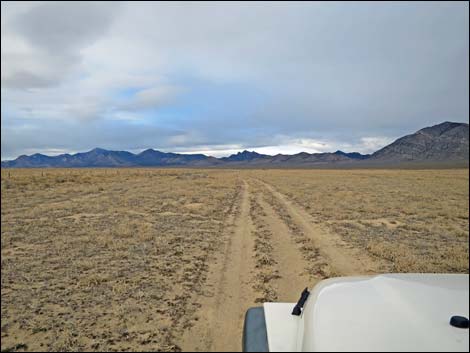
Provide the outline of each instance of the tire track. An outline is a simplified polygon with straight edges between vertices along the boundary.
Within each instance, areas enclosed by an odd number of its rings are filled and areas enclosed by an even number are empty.
[[[313,278],[307,273],[308,264],[299,250],[292,233],[288,226],[278,215],[271,205],[264,200],[263,194],[257,195],[257,202],[262,211],[262,222],[270,231],[272,250],[272,256],[276,264],[276,270],[277,278],[273,279],[273,284],[276,296],[276,300],[280,302],[295,302],[298,298],[300,292],[306,287],[310,287],[313,281],[317,281],[317,278]]]
[[[242,180],[240,191],[232,211],[229,213],[221,235],[224,246],[211,262],[206,282],[206,294],[198,299],[200,306],[194,326],[184,332],[181,348],[185,351],[241,351],[243,320],[246,311],[249,307],[258,306],[267,301],[295,302],[304,287],[311,287],[321,279],[335,276],[374,273],[375,263],[355,250],[344,248],[337,234],[332,234],[314,224],[309,214],[299,206],[295,205],[270,185],[258,179]]]
[[[293,203],[271,185],[261,180],[256,180],[262,184],[271,196],[270,202],[277,210],[282,219],[287,223],[293,232],[298,232],[302,233],[312,241],[314,248],[307,247],[306,250],[315,250],[319,252],[320,257],[324,259],[326,265],[317,269],[313,268],[310,271],[317,272],[317,276],[323,277],[338,276],[345,276],[369,274],[378,272],[379,264],[366,254],[359,251],[359,249],[353,249],[347,248],[345,243],[338,235],[334,234],[314,223],[310,214],[300,207]]]
[[[281,277],[278,270],[279,266],[277,259],[274,258],[274,248],[272,238],[272,230],[265,220],[266,214],[259,203],[259,191],[255,189],[255,193],[250,196],[250,213],[254,226],[253,237],[254,235],[254,244],[255,274],[252,286],[257,295],[255,300],[257,303],[272,302],[278,299],[277,289],[275,284]]]
[[[250,284],[253,267],[253,260],[252,255],[253,249],[252,226],[250,214],[249,199],[249,184],[244,180],[242,191],[241,203],[239,215],[235,223],[234,233],[232,237],[226,263],[224,269],[219,293],[216,306],[217,309],[213,325],[213,337],[217,338],[211,346],[211,350],[216,351],[237,351],[241,349],[241,343],[244,314],[249,307],[255,304],[253,301],[254,296]]]
[[[256,305],[254,301],[255,295],[251,286],[254,265],[253,256],[254,241],[252,235],[252,226],[250,212],[250,187],[247,182],[243,180],[236,212],[230,215],[227,224],[231,225],[224,251],[220,253],[209,272],[207,283],[209,293],[202,301],[197,324],[185,333],[182,346],[183,350],[220,351],[241,351],[241,345],[244,314],[249,307]]]

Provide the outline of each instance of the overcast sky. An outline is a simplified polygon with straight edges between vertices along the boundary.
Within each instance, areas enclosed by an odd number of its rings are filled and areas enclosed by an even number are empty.
[[[72,153],[99,147],[137,152],[147,148],[178,152],[199,152],[220,156],[247,149],[270,154],[343,150],[347,151],[372,152],[401,136],[443,121],[469,122],[469,11],[467,2],[393,3],[320,3],[155,3],[1,2],[1,156],[4,160],[38,152],[47,154]]]

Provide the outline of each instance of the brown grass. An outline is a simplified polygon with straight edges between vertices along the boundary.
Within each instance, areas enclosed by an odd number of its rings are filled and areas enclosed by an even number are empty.
[[[250,211],[255,229],[254,272],[264,284],[259,289],[265,297],[276,298],[271,282],[277,273],[267,273],[265,269],[276,264],[270,230],[263,228],[263,215],[259,202],[264,200],[275,208],[294,236],[301,235],[292,220],[256,180],[260,180],[271,185],[309,213],[317,224],[340,236],[350,247],[363,250],[386,263],[390,272],[453,272],[468,273],[469,207],[469,170],[242,170],[124,169],[74,169],[18,170],[1,170],[1,280],[2,350],[103,350],[172,351],[181,349],[181,337],[198,319],[200,297],[206,296],[207,274],[215,255],[224,248],[228,239],[228,215],[233,214],[243,180],[247,181],[260,196],[253,195],[250,200]],[[313,244],[298,242],[301,258],[315,259],[318,251]],[[329,263],[322,263],[322,269],[312,260],[312,273],[328,273]]]
[[[225,171],[210,173],[163,170],[12,170],[9,177],[2,169],[2,349],[14,347],[17,343],[26,343],[30,350],[178,350],[175,339],[185,324],[186,312],[195,311],[188,293],[202,291],[208,256],[219,246],[219,236],[222,224],[235,195],[236,179],[233,174]]]
[[[340,235],[353,246],[364,248],[374,255],[392,261],[390,272],[459,272],[468,273],[469,205],[469,170],[319,170],[317,171],[279,171],[263,174],[262,179],[274,185],[281,191],[307,210],[316,220]]]

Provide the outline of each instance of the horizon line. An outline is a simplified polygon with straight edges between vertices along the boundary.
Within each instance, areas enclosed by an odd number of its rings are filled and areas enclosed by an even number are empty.
[[[83,152],[66,153],[52,154],[46,154],[38,152],[30,154],[29,155],[25,154],[20,155],[15,158],[5,159],[1,159],[2,162],[13,161],[21,157],[30,157],[35,155],[39,155],[49,157],[56,157],[66,155],[74,156],[78,154],[91,152],[95,150],[101,150],[109,152],[125,152],[130,153],[134,155],[138,155],[143,152],[150,150],[167,154],[190,155],[202,155],[206,157],[214,158],[219,159],[225,158],[247,152],[248,153],[255,153],[264,156],[274,157],[278,155],[292,156],[304,153],[311,155],[318,154],[332,154],[343,153],[347,154],[356,153],[362,156],[369,156],[376,152],[370,153],[363,153],[354,151],[352,152],[346,152],[342,150],[337,150],[333,152],[308,152],[302,151],[295,153],[290,154],[288,153],[278,153],[274,155],[256,152],[255,150],[247,150],[249,149],[238,150],[238,152],[230,154],[226,156],[216,157],[208,154],[202,153],[192,152],[172,152],[164,151],[159,149],[149,148],[143,149],[139,152],[134,153],[127,150],[108,149],[99,147],[95,147],[91,149]]]

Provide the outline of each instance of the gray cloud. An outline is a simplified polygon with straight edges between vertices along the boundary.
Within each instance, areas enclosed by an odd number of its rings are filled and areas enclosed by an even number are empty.
[[[2,62],[4,66],[2,73],[2,87],[15,88],[40,88],[55,85],[61,82],[68,73],[81,62],[81,50],[92,44],[106,32],[116,12],[116,6],[111,6],[103,2],[75,2],[71,3],[53,2],[26,4],[26,9],[15,16],[9,17],[10,6],[21,6],[7,2],[2,12],[8,13],[1,19],[6,21],[2,29],[6,31],[5,38],[8,43],[2,46]],[[5,37],[2,32],[2,43]]]
[[[125,121],[110,125],[105,121],[92,121],[85,124],[75,121],[55,122],[55,124],[36,124],[34,120],[27,119],[19,124],[11,121],[2,121],[1,139],[2,143],[2,155],[6,158],[12,158],[22,154],[29,154],[39,152],[45,153],[49,151],[57,151],[52,154],[86,151],[96,147],[119,150],[142,150],[157,143],[164,148],[171,147],[171,139],[184,133],[183,131],[152,126],[136,126]]]
[[[236,146],[266,148],[317,148],[322,141],[327,148],[349,148],[367,152],[379,144],[444,120],[468,121],[469,113],[469,37],[468,4],[463,2],[341,3],[170,3],[43,3],[22,5],[2,2],[2,128],[7,127],[8,135],[2,134],[2,156],[14,156],[27,149],[78,149],[85,148],[80,130],[89,132],[89,145],[124,149],[152,147],[173,150],[229,150]],[[32,130],[19,128],[26,119]],[[70,124],[76,128],[60,134]],[[96,133],[97,126],[109,133]],[[46,134],[48,128],[57,133]]]
[[[37,5],[31,8],[20,16],[17,17],[13,23],[15,30],[27,40],[31,45],[51,53],[55,53],[61,55],[65,53],[74,53],[81,48],[91,44],[99,37],[104,34],[110,23],[114,15],[116,5],[110,6],[104,2],[75,2],[71,4],[62,2],[51,2]]]
[[[2,86],[16,89],[21,88],[36,88],[47,87],[55,84],[55,80],[51,77],[42,77],[34,73],[25,70],[14,72],[7,76],[2,80]]]
[[[132,97],[128,101],[124,100],[117,108],[126,111],[139,111],[158,108],[162,106],[165,106],[173,102],[178,94],[181,93],[181,89],[175,86],[165,86],[161,86],[153,87],[143,89],[139,91]]]

